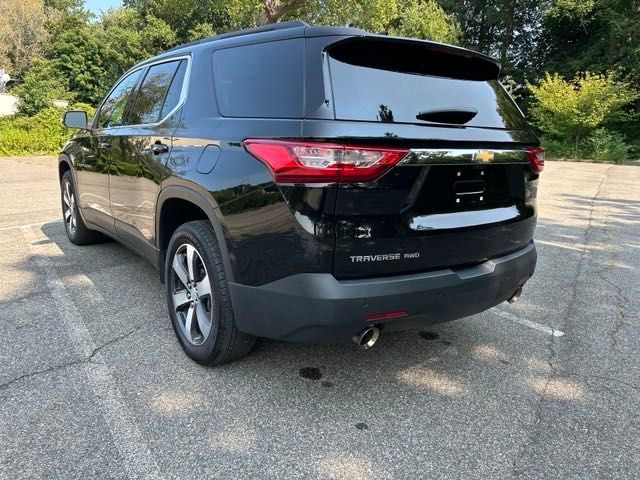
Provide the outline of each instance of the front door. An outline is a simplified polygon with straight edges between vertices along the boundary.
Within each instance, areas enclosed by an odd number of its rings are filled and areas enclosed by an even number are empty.
[[[141,76],[142,70],[137,70],[123,77],[111,91],[102,103],[92,123],[92,128],[80,142],[82,152],[76,160],[75,165],[77,170],[76,179],[79,205],[86,221],[92,224],[100,226],[110,231],[114,231],[113,211],[111,207],[109,183],[114,141],[124,121],[127,104]]]

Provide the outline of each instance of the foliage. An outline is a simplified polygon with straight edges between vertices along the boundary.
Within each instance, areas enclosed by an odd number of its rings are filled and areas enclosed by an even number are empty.
[[[110,72],[110,66],[104,54],[104,49],[87,25],[71,19],[67,21],[68,28],[64,28],[58,33],[48,49],[47,55],[65,83],[67,90],[74,93],[76,98],[80,101],[96,104],[115,80],[116,72]]]
[[[640,0],[123,0],[123,6],[96,16],[84,10],[84,0],[0,0],[0,63],[17,81],[13,90],[21,96],[21,112],[32,116],[40,110],[46,110],[55,97],[79,100],[96,105],[120,75],[141,60],[181,43],[224,32],[264,23],[300,18],[314,24],[350,25],[372,31],[459,44],[496,57],[502,64],[503,83],[543,134],[551,156],[591,155],[600,158],[614,158],[622,152],[623,138],[628,142],[628,156],[640,156],[640,99],[636,93],[640,88]]]
[[[547,73],[539,85],[527,85],[534,98],[534,104],[530,110],[531,118],[544,134],[556,139],[564,139],[575,142],[575,154],[578,158],[581,138],[619,113],[623,106],[639,97],[637,92],[625,83],[617,82],[613,73],[603,74],[593,74],[588,72],[569,81],[557,74],[552,75]]]
[[[29,67],[33,61],[43,53],[49,36],[46,26],[48,18],[42,0],[0,0],[0,67],[4,67],[14,77],[20,77]]]
[[[24,115],[34,115],[45,108],[50,107],[54,100],[59,100],[68,99],[69,95],[66,90],[63,82],[57,74],[56,70],[48,59],[39,58],[33,62],[33,65],[24,77],[24,81],[19,85],[12,89],[12,93],[18,96],[18,112]]]
[[[0,118],[0,155],[22,155],[45,154],[55,154],[60,151],[70,132],[62,124],[60,120],[64,109],[52,105],[31,116],[17,115],[10,117]],[[93,115],[94,108],[86,104],[75,104],[72,108],[86,111],[89,115]]]
[[[545,150],[546,158],[551,159],[575,159],[575,144],[562,140],[555,139],[548,137],[542,137],[541,143]]]
[[[586,149],[585,153],[586,157],[599,161],[611,161],[617,163],[621,163],[629,158],[629,148],[624,141],[622,135],[607,130],[603,128],[599,128],[592,132],[586,141]]]
[[[398,27],[390,29],[390,33],[397,34],[409,37],[429,39],[446,43],[454,44],[458,43],[461,35],[460,28],[455,16],[445,12],[435,0],[405,0],[401,3]]]

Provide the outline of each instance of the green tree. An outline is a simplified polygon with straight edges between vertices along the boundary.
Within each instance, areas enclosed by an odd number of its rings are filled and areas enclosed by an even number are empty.
[[[100,100],[114,79],[110,72],[110,67],[105,56],[105,46],[100,43],[88,25],[80,22],[76,19],[68,19],[65,26],[55,37],[47,51],[47,56],[50,60],[65,82],[67,90],[73,93],[78,101],[94,104]]]
[[[638,98],[638,92],[625,82],[617,82],[613,73],[597,74],[586,72],[569,81],[557,74],[546,74],[544,79],[537,85],[527,84],[534,98],[534,104],[529,110],[534,122],[544,134],[552,138],[569,140],[575,143],[575,154],[577,159],[580,152],[580,139],[619,113],[625,105]]]
[[[42,58],[33,60],[33,65],[24,77],[23,82],[11,90],[18,98],[18,109],[19,113],[29,116],[35,115],[42,110],[52,105],[53,100],[60,100],[71,99],[65,88],[64,83],[60,78],[56,70],[50,61]]]
[[[396,28],[391,28],[389,32],[409,37],[428,39],[438,41],[445,43],[455,44],[459,42],[461,35],[460,26],[454,15],[446,13],[435,0],[405,0],[400,2],[399,16]]]

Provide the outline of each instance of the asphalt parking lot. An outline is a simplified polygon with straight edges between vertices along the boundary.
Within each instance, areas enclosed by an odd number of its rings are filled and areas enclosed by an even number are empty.
[[[241,361],[218,368],[202,368],[183,355],[169,323],[163,289],[152,266],[114,242],[79,248],[67,241],[60,217],[55,159],[0,159],[0,479],[65,478],[161,478],[480,479],[499,478],[599,479],[640,478],[640,166],[547,162],[539,194],[538,269],[520,301],[465,319],[416,331],[383,335],[373,350],[361,351],[355,345],[307,346],[261,340],[253,353]]]

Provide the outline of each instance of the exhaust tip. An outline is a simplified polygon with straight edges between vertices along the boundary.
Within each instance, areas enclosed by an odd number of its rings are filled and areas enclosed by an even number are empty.
[[[519,299],[521,295],[523,290],[522,287],[519,287],[512,295],[507,301],[510,305],[511,304],[515,303]]]
[[[373,347],[377,341],[380,335],[380,330],[376,327],[368,327],[361,332],[357,335],[353,337],[353,342],[363,349],[367,349]]]

